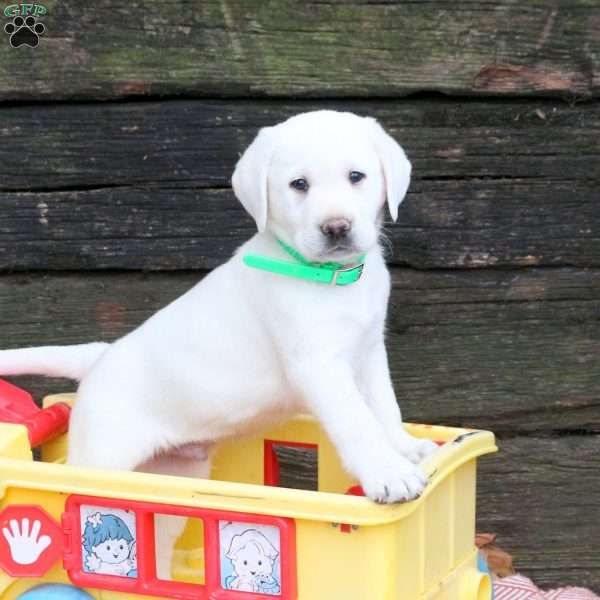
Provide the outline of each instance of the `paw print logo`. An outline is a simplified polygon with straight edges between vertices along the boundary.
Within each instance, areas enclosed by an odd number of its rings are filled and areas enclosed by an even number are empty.
[[[38,46],[39,42],[39,37],[45,33],[45,26],[34,17],[30,16],[25,18],[18,16],[4,26],[4,30],[10,37],[10,45],[15,48],[25,45],[34,48]]]

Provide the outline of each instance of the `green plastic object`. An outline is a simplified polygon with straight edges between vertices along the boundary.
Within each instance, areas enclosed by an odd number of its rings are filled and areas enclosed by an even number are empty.
[[[277,240],[281,247],[292,257],[296,259],[296,263],[286,261],[255,254],[246,254],[243,258],[243,263],[250,267],[294,278],[331,285],[342,286],[352,284],[360,279],[364,266],[364,255],[359,257],[357,263],[346,265],[334,262],[318,263],[308,261],[297,251],[280,240]]]

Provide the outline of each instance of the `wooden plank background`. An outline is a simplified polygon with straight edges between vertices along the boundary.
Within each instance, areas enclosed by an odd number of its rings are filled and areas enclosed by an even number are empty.
[[[389,315],[388,347],[395,385],[406,419],[493,429],[498,435],[501,453],[480,463],[478,529],[498,532],[499,543],[514,553],[517,567],[543,585],[586,584],[600,592],[600,329],[600,0],[543,0],[292,1],[82,1],[76,4],[47,0],[46,32],[36,50],[0,43],[0,347],[116,339],[197,282],[253,233],[253,225],[232,196],[229,180],[236,158],[260,128],[307,109],[336,108],[376,116],[405,147],[414,167],[414,179],[396,225],[386,224],[393,284]],[[38,395],[73,387],[69,382],[18,378]]]
[[[600,266],[600,233],[590,225],[600,218],[596,167],[600,161],[600,104],[572,107],[556,102],[432,100],[345,102],[176,101],[155,103],[91,104],[12,108],[5,112],[0,161],[5,171],[0,184],[6,217],[0,227],[0,269],[78,269],[84,264],[87,268],[182,269],[214,267],[255,230],[253,224],[235,200],[228,185],[238,155],[260,127],[299,112],[325,106],[376,116],[401,141],[414,164],[414,180],[397,226],[388,229],[393,243],[390,262],[422,268],[533,265]],[[45,158],[24,161],[23,156]]]
[[[16,59],[7,44],[0,51],[0,97],[7,99],[56,99],[109,98],[145,95],[260,96],[362,97],[401,96],[426,90],[455,94],[551,95],[566,94],[577,97],[597,97],[600,91],[600,25],[597,0],[465,0],[457,3],[450,0],[316,0],[301,2],[290,0],[181,0],[83,1],[76,3],[45,0],[50,13],[42,19],[47,27],[42,50]]]

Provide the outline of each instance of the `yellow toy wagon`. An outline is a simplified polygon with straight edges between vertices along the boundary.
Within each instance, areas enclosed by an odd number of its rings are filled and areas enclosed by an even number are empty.
[[[131,600],[138,598],[176,598],[184,600],[265,600],[276,596],[282,600],[488,600],[493,596],[490,576],[480,568],[475,541],[476,457],[497,450],[491,432],[412,424],[406,426],[411,435],[432,439],[441,445],[423,464],[431,480],[422,497],[404,504],[378,505],[359,495],[361,490],[342,468],[332,444],[314,419],[303,415],[259,435],[221,444],[215,451],[211,480],[76,468],[64,464],[67,440],[64,432],[41,444],[41,462],[32,459],[31,443],[41,441],[30,422],[54,419],[60,432],[66,428],[55,415],[64,413],[73,396],[58,395],[45,398],[46,411],[32,412],[22,425],[16,417],[0,425],[0,600],[78,599]],[[318,492],[279,487],[279,448],[302,448],[316,454]],[[170,576],[160,580],[156,571],[155,518],[186,519],[186,526],[174,549]]]

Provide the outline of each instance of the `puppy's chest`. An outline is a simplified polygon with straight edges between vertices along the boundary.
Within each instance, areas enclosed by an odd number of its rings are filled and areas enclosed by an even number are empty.
[[[338,296],[334,300],[334,310],[341,315],[348,311],[358,324],[368,328],[385,320],[389,295],[389,280],[386,272],[378,271],[367,274],[355,287],[335,290]]]
[[[344,319],[351,318],[357,326],[368,329],[381,322],[384,321],[387,308],[387,295],[380,289],[368,287],[359,291],[346,301],[342,301],[335,303],[334,311]]]
[[[276,347],[289,349],[293,354],[308,352],[313,353],[320,347],[346,352],[356,346],[363,345],[370,337],[382,335],[389,292],[389,278],[385,278],[386,272],[367,274],[355,284],[345,286],[333,287],[316,284],[310,285],[300,285],[296,282],[282,279],[277,281],[277,285],[270,289],[260,306],[269,307],[265,311],[265,323],[271,335],[278,340]]]
[[[307,322],[319,322],[332,334],[342,339],[349,337],[360,343],[364,335],[380,328],[385,320],[387,301],[387,294],[384,288],[364,285],[350,290],[342,288],[327,290],[332,293],[321,295],[318,302],[307,302],[305,307],[312,307],[305,314]]]

